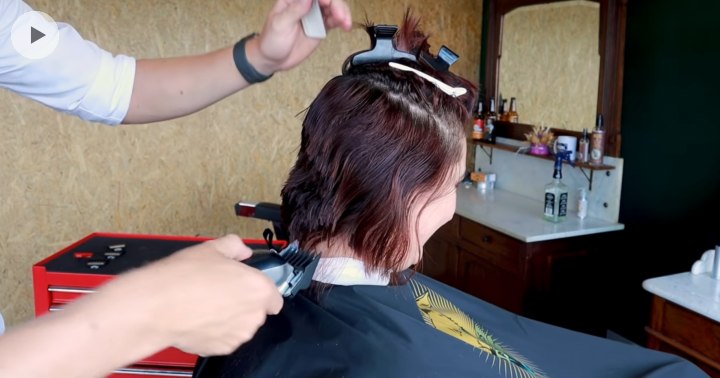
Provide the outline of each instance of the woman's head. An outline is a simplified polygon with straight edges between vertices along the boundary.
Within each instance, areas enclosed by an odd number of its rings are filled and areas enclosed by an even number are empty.
[[[389,67],[388,62],[350,67],[344,75],[333,78],[324,87],[308,109],[303,125],[301,144],[297,160],[282,191],[282,217],[292,239],[299,239],[303,248],[311,249],[325,245],[339,246],[350,250],[373,271],[399,271],[418,261],[422,246],[433,233],[453,215],[455,203],[455,187],[464,172],[465,150],[465,127],[475,96],[475,88],[471,83],[447,71],[436,71],[426,64],[405,60],[400,63],[417,69],[451,86],[468,88],[468,93],[457,98],[448,95],[431,82],[413,73]],[[425,37],[417,29],[417,21],[406,15],[405,23],[396,37],[397,48],[417,54],[428,49]]]

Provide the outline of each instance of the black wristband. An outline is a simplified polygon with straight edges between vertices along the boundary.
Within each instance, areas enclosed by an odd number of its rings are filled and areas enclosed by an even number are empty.
[[[247,59],[245,48],[245,45],[248,40],[257,36],[257,33],[253,33],[243,38],[234,45],[233,52],[233,56],[234,62],[239,72],[248,83],[253,84],[265,81],[273,76],[273,74],[267,75],[262,74],[253,67]]]

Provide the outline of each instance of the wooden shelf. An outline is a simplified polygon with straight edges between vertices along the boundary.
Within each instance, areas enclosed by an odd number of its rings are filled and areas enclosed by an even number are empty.
[[[518,152],[519,149],[526,146],[517,146],[508,144],[496,143],[492,143],[484,141],[472,141],[477,145],[483,147],[496,148],[502,150],[513,152]],[[595,165],[587,163],[579,162],[573,162],[574,166],[590,170],[612,170],[616,167],[609,165],[604,164],[602,165]],[[554,161],[555,159],[553,155],[547,155],[543,156],[537,155],[521,152],[521,154],[545,160]],[[564,163],[569,164],[566,160]]]
[[[489,161],[492,166],[493,154],[493,150],[498,149],[521,154],[532,157],[546,160],[554,162],[555,158],[553,155],[547,155],[541,156],[518,151],[522,148],[530,146],[521,146],[499,143],[492,143],[485,141],[472,140],[472,142],[482,150],[489,158]],[[593,177],[595,171],[606,171],[615,170],[614,166],[604,164],[598,165],[580,162],[573,162],[572,166],[569,162],[564,161],[564,163],[576,168],[579,168],[588,181],[589,185],[588,189],[592,190]],[[589,174],[585,172],[589,170]],[[611,173],[607,172],[608,176]]]

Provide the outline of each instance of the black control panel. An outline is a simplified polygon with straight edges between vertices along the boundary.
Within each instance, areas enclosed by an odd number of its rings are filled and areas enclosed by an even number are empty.
[[[55,272],[112,275],[116,275],[168,256],[177,251],[201,243],[201,240],[186,240],[116,237],[93,237],[59,256],[46,263],[45,267],[48,272]],[[267,244],[263,243],[245,243],[252,249],[267,249]]]

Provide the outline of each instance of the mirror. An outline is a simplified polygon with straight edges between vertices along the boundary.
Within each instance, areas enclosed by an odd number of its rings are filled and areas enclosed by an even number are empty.
[[[518,7],[505,15],[503,19],[501,47],[500,51],[498,93],[504,98],[516,98],[521,123],[547,126],[582,132],[583,128],[593,129],[596,115],[600,57],[598,50],[600,10],[599,3],[585,0],[575,0]]]
[[[583,127],[594,128],[594,118],[597,113],[602,113],[605,121],[606,137],[605,151],[608,156],[620,157],[622,88],[626,10],[627,0],[564,1],[560,0],[485,0],[483,65],[481,81],[483,87],[486,104],[490,98],[498,98],[500,94],[505,98],[517,97],[521,124],[499,124],[497,135],[522,140],[532,126],[541,124],[552,127],[557,130],[556,134],[578,135]],[[555,38],[544,33],[560,26],[554,25],[577,17],[594,18],[596,32],[585,29],[562,34],[573,44],[582,39],[582,48],[565,46],[554,53],[567,60],[572,49],[581,49],[584,55],[597,55],[597,68],[593,68],[592,63],[574,64],[583,77],[594,77],[593,84],[582,84],[574,83],[577,99],[571,98],[571,106],[577,107],[582,116],[574,115],[575,111],[560,110],[560,105],[536,105],[545,112],[572,113],[572,121],[561,120],[553,114],[532,111],[533,97],[543,97],[570,102],[565,89],[559,90],[559,82],[572,81],[564,76],[566,70],[542,68],[538,58],[526,58],[518,60],[518,67],[514,69],[513,56],[526,56],[529,52],[512,52],[517,48],[512,44],[518,41],[526,45],[528,40],[533,41],[533,48],[541,52],[542,56],[551,55],[544,49],[558,45],[558,41],[547,42]],[[552,13],[558,10],[566,11],[575,6],[581,7],[587,16],[576,14],[566,17],[551,15],[543,16],[531,15],[534,21],[522,20],[523,14],[538,7],[544,12]],[[593,54],[585,40],[589,40],[589,33],[594,33]],[[541,88],[539,94],[524,93],[533,87]],[[529,71],[552,72],[540,77]],[[599,16],[588,15],[596,7]],[[541,18],[553,25],[540,25]],[[515,78],[500,78],[506,74]],[[535,66],[531,71],[526,65]],[[514,18],[520,16],[520,22]],[[579,110],[581,106],[588,109]]]

